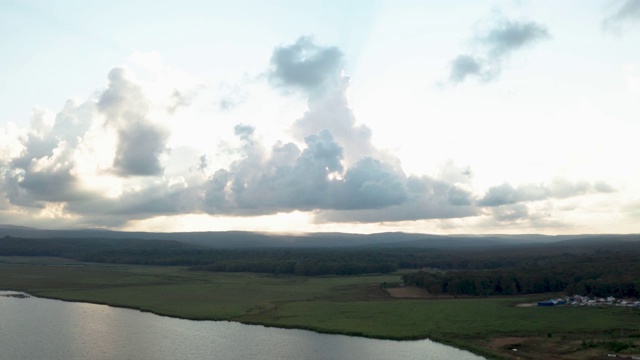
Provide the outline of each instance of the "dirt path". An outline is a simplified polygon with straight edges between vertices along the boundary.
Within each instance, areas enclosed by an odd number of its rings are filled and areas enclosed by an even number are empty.
[[[491,339],[487,346],[491,351],[507,359],[519,359],[544,360],[548,359],[563,360],[589,360],[612,359],[606,355],[608,350],[604,347],[587,347],[581,346],[581,341],[577,339],[538,337],[503,337]],[[625,355],[620,354],[619,357],[623,359]]]

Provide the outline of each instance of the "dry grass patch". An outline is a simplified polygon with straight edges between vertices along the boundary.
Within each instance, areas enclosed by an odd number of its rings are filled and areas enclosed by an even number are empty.
[[[416,287],[404,286],[406,287],[402,287],[388,288],[386,290],[389,294],[391,296],[395,298],[430,298],[434,297],[428,293],[425,289]]]

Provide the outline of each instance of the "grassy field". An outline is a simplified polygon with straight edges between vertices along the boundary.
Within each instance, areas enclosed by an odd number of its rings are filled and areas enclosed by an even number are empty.
[[[343,333],[371,337],[399,339],[428,338],[462,347],[495,358],[516,358],[511,348],[519,348],[518,356],[522,358],[548,358],[549,353],[563,359],[600,358],[615,341],[631,346],[625,352],[634,352],[640,333],[640,311],[622,308],[532,307],[515,307],[517,303],[531,302],[541,297],[468,298],[464,299],[393,299],[377,285],[383,282],[399,282],[399,274],[343,277],[318,277],[274,276],[243,273],[186,272],[185,268],[87,264],[58,259],[0,257],[0,289],[25,291],[37,296],[74,301],[84,301],[133,308],[165,315],[193,319],[229,320],[283,327],[305,328],[323,332]]]

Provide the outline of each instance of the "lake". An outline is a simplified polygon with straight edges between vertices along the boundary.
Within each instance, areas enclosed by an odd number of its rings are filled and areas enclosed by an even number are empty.
[[[23,298],[0,296],[0,358],[16,360],[88,360],[99,360],[254,359],[348,359],[352,360],[391,359],[484,359],[469,352],[427,340],[411,341],[380,340],[340,335],[321,334],[304,330],[281,329],[221,321],[196,321],[171,318],[133,310],[93,304],[68,302],[33,297]],[[0,295],[17,294],[10,291],[0,291]]]

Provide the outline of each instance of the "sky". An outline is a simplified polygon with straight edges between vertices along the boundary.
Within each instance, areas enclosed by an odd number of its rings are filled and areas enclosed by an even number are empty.
[[[640,0],[508,1],[193,1],[172,2],[117,0],[107,2],[2,0],[0,9],[0,223],[50,229],[95,228],[143,231],[204,231],[241,230],[290,233],[322,231],[360,233],[395,231],[442,234],[543,234],[640,233],[640,167],[638,162],[640,121]]]

